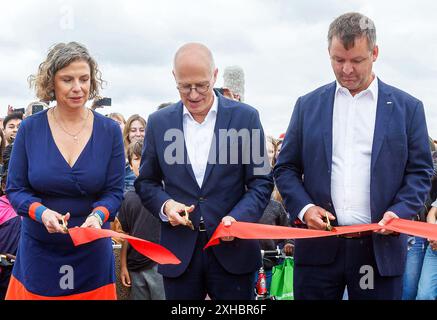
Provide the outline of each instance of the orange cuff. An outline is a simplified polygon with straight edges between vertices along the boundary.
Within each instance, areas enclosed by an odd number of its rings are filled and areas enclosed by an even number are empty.
[[[108,220],[110,215],[108,209],[106,207],[100,206],[95,208],[94,207],[93,213],[97,213],[101,218],[103,223],[107,221]]]
[[[41,222],[42,222],[42,213],[47,209],[45,206],[38,202],[35,202],[30,205],[28,215],[29,213],[29,217],[36,221]]]

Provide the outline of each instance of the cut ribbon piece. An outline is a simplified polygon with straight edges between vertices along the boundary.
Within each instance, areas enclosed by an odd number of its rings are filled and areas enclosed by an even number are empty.
[[[437,240],[437,224],[434,224],[417,221],[413,221],[402,219],[396,219],[389,220],[389,222],[384,228],[392,231],[406,234],[426,238],[432,240]]]
[[[103,238],[108,238],[110,237],[126,239],[132,246],[136,250],[143,255],[160,264],[180,264],[181,262],[171,251],[160,245],[152,242],[106,229],[88,228],[81,228],[78,227],[74,228],[68,229],[69,235],[70,235],[75,246],[78,246],[84,244]]]
[[[237,222],[233,222],[230,226],[226,227],[221,222],[206,245],[204,249],[220,244],[219,239],[223,237],[234,237],[242,239],[300,239],[342,235],[346,234],[369,231],[377,231],[383,229],[389,230],[395,232],[427,238],[433,240],[437,240],[437,224],[433,224],[396,218],[389,221],[386,225],[382,226],[376,223],[334,227],[331,231],[318,230],[276,226],[255,223]]]

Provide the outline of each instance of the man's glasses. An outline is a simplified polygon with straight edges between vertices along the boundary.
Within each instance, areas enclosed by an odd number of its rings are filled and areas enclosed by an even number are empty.
[[[210,86],[210,83],[205,83],[207,84],[197,84],[193,85],[189,84],[178,84],[177,88],[181,94],[189,94],[193,88],[195,90],[200,94],[205,94],[208,90]]]
[[[205,83],[193,84],[178,84],[177,87],[180,93],[185,94],[185,95],[190,94],[192,89],[196,90],[198,94],[204,94],[209,90],[210,86],[210,82],[203,82]]]

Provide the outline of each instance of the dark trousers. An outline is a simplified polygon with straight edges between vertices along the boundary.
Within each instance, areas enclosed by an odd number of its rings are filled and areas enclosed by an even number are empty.
[[[300,264],[296,261],[294,273],[294,295],[296,300],[340,300],[347,285],[349,299],[354,300],[362,299],[377,300],[400,300],[402,293],[402,276],[390,277],[383,277],[379,274],[374,257],[373,244],[371,236],[352,239],[341,238],[336,258],[333,263],[325,265],[304,265]],[[317,255],[317,252],[312,253]]]
[[[199,232],[192,259],[186,270],[181,276],[174,278],[164,277],[164,284],[166,300],[204,300],[207,295],[213,300],[249,300],[253,299],[253,281],[254,273],[239,275],[231,274],[224,269],[217,260],[211,249],[202,250],[208,240],[206,232]]]
[[[12,267],[0,267],[0,300],[4,300],[5,298],[8,286],[12,272]]]

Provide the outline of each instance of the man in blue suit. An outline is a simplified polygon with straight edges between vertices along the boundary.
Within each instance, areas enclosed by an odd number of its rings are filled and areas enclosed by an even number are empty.
[[[265,150],[264,135],[257,111],[248,105],[227,99],[212,89],[218,76],[212,54],[203,44],[190,43],[181,47],[175,55],[173,73],[181,99],[178,103],[153,113],[149,118],[147,126],[139,176],[135,183],[136,190],[145,206],[163,221],[161,225],[161,244],[177,255],[183,263],[177,265],[161,265],[158,270],[164,277],[166,299],[204,299],[207,294],[213,299],[251,299],[253,295],[253,277],[261,262],[260,249],[257,241],[223,238],[224,243],[211,249],[202,250],[209,238],[220,223],[229,226],[233,221],[257,222],[268,204],[274,184]],[[192,230],[189,226],[188,217],[192,222]]]
[[[423,106],[420,101],[408,94],[379,80],[372,71],[372,66],[378,55],[375,26],[370,19],[358,13],[347,13],[331,22],[328,35],[329,53],[333,70],[337,81],[319,88],[297,100],[274,173],[275,180],[293,222],[298,219],[309,228],[323,230],[327,227],[326,215],[332,225],[350,225],[368,223],[377,223],[383,225],[393,218],[410,218],[422,207],[429,189],[432,166]],[[295,246],[294,294],[296,299],[341,299],[346,285],[350,299],[400,299],[407,247],[406,235],[393,234],[384,229],[379,232],[352,234],[342,237],[333,237],[297,240]]]

